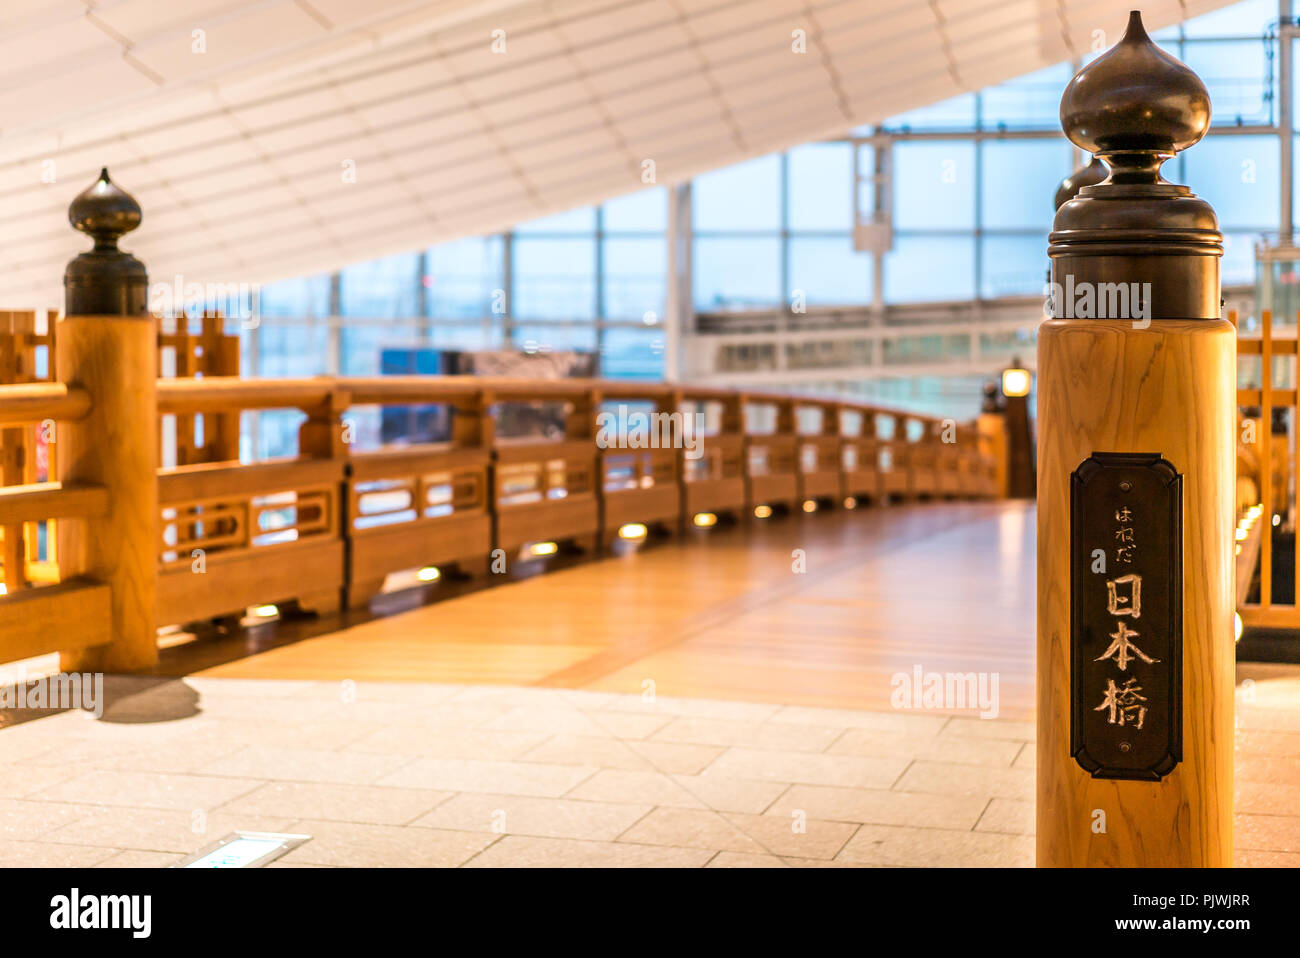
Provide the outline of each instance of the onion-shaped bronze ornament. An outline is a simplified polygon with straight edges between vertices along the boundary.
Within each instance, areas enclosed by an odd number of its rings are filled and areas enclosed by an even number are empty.
[[[147,316],[147,273],[143,264],[129,253],[118,249],[117,239],[138,227],[142,219],[142,211],[136,199],[112,182],[105,167],[95,181],[72,201],[68,211],[69,221],[74,228],[92,237],[95,246],[73,259],[65,270],[65,315],[118,315]]]
[[[1213,209],[1184,186],[1169,183],[1159,173],[1162,163],[1202,139],[1210,124],[1210,101],[1203,82],[1186,66],[1158,48],[1148,37],[1138,12],[1133,12],[1121,41],[1074,76],[1063,95],[1060,110],[1062,126],[1069,140],[1105,163],[1111,172],[1103,181],[1082,186],[1059,206],[1048,245],[1052,264],[1053,315],[1059,318],[1199,319],[1220,317],[1219,267],[1224,248]],[[1112,289],[1120,282],[1138,298],[1133,317],[1069,314],[1071,288]]]

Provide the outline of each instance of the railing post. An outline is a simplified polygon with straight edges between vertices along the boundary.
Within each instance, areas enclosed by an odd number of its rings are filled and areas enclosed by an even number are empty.
[[[82,420],[59,425],[59,480],[99,484],[108,490],[110,508],[102,517],[58,524],[58,550],[61,578],[82,574],[107,583],[111,588],[112,644],[63,655],[59,666],[65,671],[132,671],[149,667],[157,661],[155,616],[159,542],[157,407],[156,402],[156,344],[153,323],[147,316],[68,316],[59,322],[56,350],[61,377],[70,387],[83,388],[90,397],[90,410]]]
[[[34,331],[34,314],[0,312],[0,384],[10,384],[28,381],[32,378],[23,361],[23,339],[25,334]],[[30,428],[19,427],[0,429],[0,485],[15,485],[23,483],[28,469],[27,460]],[[16,592],[26,585],[26,570],[27,550],[24,525],[18,524],[0,529],[4,539],[3,551],[4,583],[10,593]]]
[[[109,182],[106,170],[97,182],[74,201],[69,211],[73,224],[96,239],[95,249],[72,260],[65,275],[66,317],[57,324],[56,365],[62,382],[87,392],[91,405],[85,418],[59,426],[59,480],[102,485],[108,491],[109,507],[105,514],[79,523],[58,524],[58,549],[61,579],[82,574],[109,584],[111,595],[111,641],[107,644],[60,656],[63,671],[136,671],[153,665],[158,659],[155,619],[159,555],[157,361],[156,325],[146,311],[144,266],[115,247],[117,238],[140,223],[140,211],[134,200]]]
[[[328,522],[331,530],[347,542],[351,526],[349,507],[351,477],[349,473],[350,443],[354,441],[344,415],[352,402],[349,389],[335,384],[320,404],[303,410],[307,418],[299,425],[298,443],[300,456],[318,459],[343,460],[343,476],[335,488]],[[298,597],[299,608],[323,615],[333,614],[347,602],[346,586],[342,589],[320,592],[306,591]],[[347,579],[347,560],[345,547],[341,582]],[[302,491],[296,491],[296,499],[300,504],[305,497]]]
[[[572,397],[565,423],[567,439],[590,443],[589,457],[584,463],[587,474],[587,486],[594,499],[596,516],[596,531],[574,541],[590,555],[600,555],[606,550],[609,544],[601,540],[605,517],[605,485],[603,472],[604,464],[603,450],[597,447],[596,440],[597,432],[596,417],[604,397],[599,386],[592,385],[579,395]],[[574,473],[572,460],[566,459],[566,488],[572,481]]]
[[[1223,247],[1213,210],[1186,188],[1161,179],[1160,163],[1198,141],[1209,129],[1210,103],[1204,85],[1191,71],[1153,46],[1135,12],[1120,44],[1079,72],[1065,92],[1060,109],[1065,132],[1077,146],[1101,155],[1112,175],[1060,206],[1050,238],[1053,309],[1039,331],[1037,798],[1037,861],[1040,866],[1230,867],[1233,862],[1233,525],[1236,334],[1220,314],[1219,260]]]
[[[992,482],[992,496],[997,499],[1009,499],[1008,439],[1005,414],[995,410],[982,410],[976,422],[979,439],[985,455],[991,458],[994,470]]]

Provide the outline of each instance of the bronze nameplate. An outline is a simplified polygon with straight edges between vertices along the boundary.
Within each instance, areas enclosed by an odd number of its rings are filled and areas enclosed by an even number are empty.
[[[1182,577],[1182,514],[1181,475],[1157,453],[1092,453],[1071,476],[1071,751],[1080,766],[1097,778],[1158,781],[1181,761]]]

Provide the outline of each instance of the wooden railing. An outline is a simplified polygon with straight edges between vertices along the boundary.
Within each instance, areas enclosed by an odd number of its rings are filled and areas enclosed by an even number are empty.
[[[527,556],[568,550],[599,554],[620,537],[655,531],[671,535],[724,520],[880,502],[888,498],[993,497],[996,469],[987,444],[974,427],[847,402],[652,383],[508,380],[482,377],[384,377],[260,381],[213,376],[156,380],[157,416],[235,422],[245,410],[299,410],[298,455],[265,462],[192,462],[157,470],[157,530],[139,530],[154,537],[157,577],[154,625],[172,625],[240,615],[250,606],[293,603],[317,612],[367,605],[392,574],[432,568],[474,576]],[[111,642],[107,586],[83,579],[30,589],[23,578],[22,533],[6,537],[5,578],[10,594],[0,599],[0,661]],[[0,528],[21,530],[37,520],[79,521],[117,508],[103,487],[41,483],[5,488],[0,495]],[[356,450],[353,418],[361,408],[418,406],[449,409],[450,431],[446,441]],[[0,386],[0,426],[57,419],[73,430],[90,403],[85,393],[59,384]],[[629,428],[629,410],[652,419],[648,433]],[[518,431],[519,422],[534,423],[530,435],[497,435],[498,426]]]
[[[10,661],[57,652],[75,652],[111,642],[110,589],[104,582],[76,575],[39,588],[30,575],[28,537],[39,534],[53,536],[53,520],[72,527],[105,516],[112,506],[106,489],[100,485],[43,481],[0,486],[0,527],[3,531],[4,595],[0,600],[0,660]],[[89,413],[90,399],[84,391],[56,383],[0,385],[0,427],[30,427],[43,423],[66,429]]]
[[[1297,328],[1277,331],[1270,311],[1262,311],[1259,335],[1243,334],[1238,338],[1238,354],[1249,367],[1246,373],[1239,372],[1237,399],[1239,409],[1237,463],[1237,609],[1245,626],[1300,629],[1300,537],[1297,533],[1296,475],[1291,443],[1295,425],[1275,436],[1273,426],[1273,410],[1290,410],[1292,424],[1297,414]],[[1274,543],[1282,532],[1294,539],[1294,550],[1283,556]],[[1280,558],[1292,567],[1290,577],[1275,576],[1274,565]],[[1274,586],[1283,582],[1291,601],[1278,601]]]

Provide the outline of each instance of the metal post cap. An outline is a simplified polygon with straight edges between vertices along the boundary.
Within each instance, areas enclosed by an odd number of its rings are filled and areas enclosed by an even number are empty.
[[[142,211],[137,201],[111,181],[107,168],[102,168],[98,178],[72,201],[68,210],[69,221],[74,228],[93,237],[97,248],[115,248],[117,239],[138,227],[142,220]]]
[[[1071,141],[1109,166],[1109,175],[1099,182],[1077,183],[1090,168],[1071,175],[1057,192],[1058,208],[1048,243],[1055,318],[1207,319],[1220,317],[1219,261],[1224,246],[1213,207],[1186,187],[1168,182],[1161,175],[1161,166],[1178,152],[1197,143],[1208,130],[1212,110],[1204,83],[1187,67],[1158,48],[1148,37],[1138,12],[1132,12],[1122,40],[1076,74],[1065,89],[1060,106],[1061,125]],[[1104,288],[1108,296],[1120,286],[1127,290],[1128,306],[1121,300],[1117,309],[1134,316],[1115,316],[1091,309],[1088,298]],[[1079,310],[1068,308],[1074,290],[1080,290]]]
[[[1208,131],[1211,114],[1210,96],[1200,78],[1188,67],[1156,46],[1147,34],[1138,11],[1132,11],[1123,38],[1107,52],[1079,71],[1067,86],[1060,104],[1060,121],[1065,134],[1076,146],[1093,153],[1155,152],[1170,155],[1196,144]]]
[[[68,209],[69,222],[76,229],[93,237],[94,248],[82,253],[68,263],[65,272],[65,316],[147,316],[147,273],[143,263],[117,246],[118,238],[140,226],[142,210],[134,198],[111,181],[105,167],[94,182],[74,199]]]

